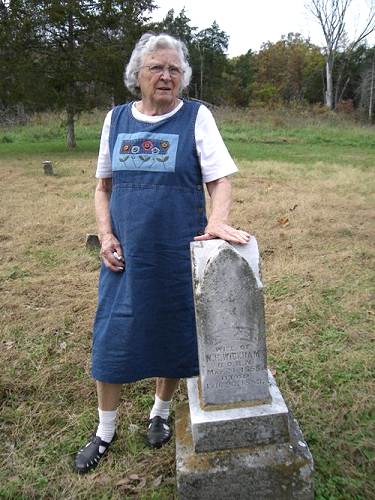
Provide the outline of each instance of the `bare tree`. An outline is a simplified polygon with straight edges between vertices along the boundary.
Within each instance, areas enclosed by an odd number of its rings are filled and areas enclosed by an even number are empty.
[[[325,50],[326,68],[326,79],[325,102],[326,106],[333,109],[335,105],[334,98],[333,70],[337,51],[342,43],[345,43],[345,19],[352,0],[309,0],[306,7],[318,21],[322,29],[326,44]],[[347,50],[353,51],[358,45],[363,40],[371,33],[375,30],[375,12],[373,2],[371,2],[367,19],[364,26],[354,40],[348,44]]]
[[[372,61],[371,76],[370,91],[368,112],[369,120],[372,121],[373,114],[373,110],[374,90],[374,84],[375,64],[375,58],[373,57]]]
[[[374,117],[375,91],[375,50],[372,56],[372,60],[370,64],[365,68],[361,76],[361,85],[359,90],[360,94],[360,107],[368,116],[369,121],[372,122]]]

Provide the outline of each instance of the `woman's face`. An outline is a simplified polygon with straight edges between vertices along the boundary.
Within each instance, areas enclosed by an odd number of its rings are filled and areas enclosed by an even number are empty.
[[[165,112],[169,107],[173,109],[180,90],[182,77],[181,62],[178,53],[173,49],[159,49],[145,56],[140,70],[138,74],[138,82],[141,90],[142,100]]]

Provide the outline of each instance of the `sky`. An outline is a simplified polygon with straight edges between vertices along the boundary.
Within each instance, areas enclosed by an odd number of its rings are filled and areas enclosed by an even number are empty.
[[[190,25],[203,29],[208,28],[215,19],[220,28],[229,36],[228,56],[232,57],[245,53],[250,49],[257,52],[263,43],[268,41],[275,42],[281,39],[281,36],[293,32],[301,33],[305,38],[310,38],[311,42],[320,46],[324,46],[324,39],[318,24],[305,8],[306,0],[231,0],[227,1],[221,0],[155,0],[155,4],[160,7],[154,11],[153,20],[158,21],[162,19],[170,9],[174,9],[176,16],[185,6],[185,13],[191,20]],[[364,13],[368,12],[370,2],[374,3],[374,0],[353,0],[351,10],[348,14],[347,29],[349,35],[354,36],[356,31],[361,27],[361,20],[364,20]],[[375,34],[367,39],[372,46],[375,42]]]

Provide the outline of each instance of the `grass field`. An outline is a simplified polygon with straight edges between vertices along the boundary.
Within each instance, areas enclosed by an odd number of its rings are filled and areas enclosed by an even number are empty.
[[[266,310],[268,357],[280,388],[300,423],[316,462],[316,499],[371,499],[374,494],[374,318],[375,207],[374,198],[375,130],[329,115],[270,113],[237,113],[222,109],[217,114],[222,133],[241,170],[234,178],[233,224],[251,231],[257,237],[263,260],[263,276],[266,287]],[[2,440],[0,474],[0,499],[56,498],[103,499],[127,498],[170,499],[174,494],[174,442],[157,451],[149,450],[144,443],[144,429],[154,393],[153,383],[147,380],[124,388],[120,416],[119,437],[105,463],[93,474],[80,478],[70,471],[73,455],[93,429],[96,416],[96,397],[90,377],[90,351],[92,320],[95,310],[99,262],[96,254],[84,250],[85,233],[95,232],[93,198],[96,155],[103,113],[82,116],[77,129],[78,151],[65,152],[63,132],[56,119],[37,117],[26,127],[0,130],[0,155],[1,187],[0,229],[1,353],[2,374],[0,387]],[[54,161],[56,176],[44,177],[41,162],[46,159]],[[182,383],[174,403],[186,399],[185,387]]]

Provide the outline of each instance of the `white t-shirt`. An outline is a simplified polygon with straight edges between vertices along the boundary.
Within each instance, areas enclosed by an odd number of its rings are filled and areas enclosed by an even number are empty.
[[[198,110],[195,128],[195,137],[197,152],[201,167],[203,182],[209,182],[228,175],[235,173],[238,169],[230,155],[224,143],[212,114],[206,106],[201,105]],[[108,178],[112,176],[112,172],[109,145],[109,133],[112,113],[112,109],[106,116],[102,131],[97,165],[96,178]],[[132,108],[132,113],[135,119],[150,123],[155,123],[171,116],[177,112],[183,105],[181,100],[177,107],[167,114],[154,116],[146,115],[138,111],[134,102]]]

